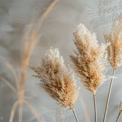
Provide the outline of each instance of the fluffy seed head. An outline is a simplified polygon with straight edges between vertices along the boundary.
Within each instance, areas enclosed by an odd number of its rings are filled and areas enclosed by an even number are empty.
[[[70,73],[72,72],[68,70],[64,64],[64,60],[63,59],[60,55],[58,49],[50,49],[46,54],[44,58],[42,60],[41,66],[35,67],[31,67],[35,72],[37,77],[41,80],[41,84],[42,86],[48,94],[54,98],[61,106],[69,108],[73,108],[76,100],[77,98],[78,93],[76,89],[75,79],[73,73]]]
[[[103,83],[105,76],[104,77],[105,67],[105,50],[106,46],[102,45],[103,46],[99,46],[94,33],[92,34],[90,33],[84,25],[80,24],[76,29],[76,31],[72,34],[74,34],[75,42],[76,48],[77,46],[77,51],[75,51],[75,54],[71,55],[71,60],[73,64],[74,69],[78,75],[81,79],[82,82],[84,86],[94,94],[95,94],[99,86]]]
[[[107,48],[108,56],[109,61],[114,70],[116,70],[122,63],[122,20],[121,18],[118,22],[116,21],[113,25],[113,27],[111,33],[108,35],[104,35],[105,39],[107,43],[110,43]]]

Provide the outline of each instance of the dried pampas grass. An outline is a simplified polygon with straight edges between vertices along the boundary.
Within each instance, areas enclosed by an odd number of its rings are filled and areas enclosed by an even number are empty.
[[[72,64],[73,62],[74,69],[78,75],[80,77],[83,84],[86,88],[94,94],[96,94],[97,89],[99,88],[105,79],[104,73],[105,71],[105,62],[106,64],[105,57],[105,52],[106,46],[102,45],[103,46],[99,46],[97,40],[96,41],[96,36],[93,32],[93,34],[90,33],[84,25],[80,24],[76,29],[76,31],[72,34],[74,34],[75,42],[76,48],[77,46],[77,52],[76,50],[74,55],[73,53],[70,57],[71,57]]]
[[[108,58],[110,63],[114,70],[116,70],[122,63],[122,19],[119,19],[121,20],[115,22],[113,25],[113,27],[111,33],[107,35],[104,35],[105,39],[107,43],[111,43],[108,45],[107,52],[108,50]]]
[[[119,21],[116,21],[113,25],[113,27],[110,34],[106,35],[104,35],[104,37],[107,43],[109,43],[108,47],[107,48],[108,55],[108,59],[113,69],[113,71],[111,81],[109,87],[108,95],[107,98],[105,110],[104,115],[103,122],[107,121],[106,120],[108,109],[109,102],[112,89],[113,83],[114,78],[113,78],[115,74],[115,71],[121,66],[122,62],[122,20],[120,17]]]
[[[77,52],[76,50],[74,55],[73,53],[70,57],[74,67],[75,72],[77,73],[86,89],[87,89],[93,93],[94,108],[95,122],[97,122],[97,117],[96,94],[97,89],[99,88],[105,79],[104,73],[105,71],[105,62],[106,64],[105,58],[106,46],[102,45],[103,46],[99,46],[97,40],[96,41],[96,36],[93,32],[93,34],[90,33],[84,25],[80,24],[76,29],[76,31],[72,34],[74,34],[75,42],[76,48],[77,46]]]
[[[76,89],[75,79],[73,74],[68,70],[64,64],[64,60],[63,59],[60,55],[58,49],[50,49],[46,54],[44,58],[42,60],[41,66],[35,67],[31,67],[34,71],[36,73],[35,77],[39,78],[41,82],[41,85],[49,95],[57,101],[62,106],[68,108],[74,108],[74,105],[76,101],[78,94],[77,90]]]

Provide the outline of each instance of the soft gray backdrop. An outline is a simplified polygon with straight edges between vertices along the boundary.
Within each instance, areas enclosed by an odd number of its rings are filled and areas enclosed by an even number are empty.
[[[59,0],[59,1],[51,12],[48,16],[43,25],[40,31],[41,38],[39,40],[36,44],[31,57],[30,64],[39,65],[42,56],[44,55],[45,51],[51,47],[55,47],[59,48],[61,54],[64,58],[67,65],[70,64],[69,58],[69,54],[71,54],[75,48],[73,41],[73,31],[78,24],[83,23],[91,31],[95,32],[100,43],[104,43],[103,33],[109,33],[112,24],[121,14],[122,10],[121,5],[121,0],[86,0]],[[20,52],[23,35],[25,31],[25,27],[30,23],[35,14],[42,14],[43,12],[51,2],[51,0],[0,0],[0,57],[3,57],[13,65],[15,66],[15,62],[20,63]],[[60,109],[54,100],[53,100],[37,85],[39,82],[38,80],[32,77],[33,72],[28,68],[27,75],[27,81],[25,87],[30,90],[27,94],[28,95],[36,96],[30,102],[43,116],[47,122],[58,122],[62,121],[71,122],[75,122],[74,117],[72,117],[72,112],[68,110],[64,110],[64,115],[59,116],[60,114]],[[77,78],[80,89],[80,97],[79,97],[75,107],[80,122],[85,122],[85,115],[84,113],[88,114],[90,118],[86,120],[92,122],[94,121],[93,104],[92,95],[89,91],[85,90]],[[11,108],[15,100],[15,96],[7,85],[0,80],[0,122],[8,122]],[[112,92],[108,117],[107,122],[115,122],[118,112],[118,105],[122,98],[121,91],[122,93],[122,84],[121,67],[116,75],[117,78],[115,79],[114,86]],[[104,84],[99,90],[97,94],[98,118],[98,122],[102,122],[103,115],[107,93],[109,84],[109,80],[104,83]],[[8,78],[14,87],[15,84],[13,78],[10,71],[0,62],[0,74]],[[29,110],[24,106],[23,118],[23,122],[36,122],[36,120]],[[14,121],[17,122],[17,110]],[[120,122],[122,121],[122,116],[119,121]],[[108,73],[110,76],[111,72]],[[59,118],[57,121],[56,118]],[[61,118],[64,120],[59,119]]]

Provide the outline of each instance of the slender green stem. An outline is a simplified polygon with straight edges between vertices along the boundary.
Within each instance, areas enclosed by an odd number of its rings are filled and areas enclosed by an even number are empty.
[[[105,109],[104,115],[103,122],[107,121],[106,120],[108,109],[110,97],[112,89],[114,76],[115,74],[115,70],[113,70],[112,76],[109,88],[107,99]]]
[[[118,122],[119,118],[121,114],[121,111],[120,111],[117,117],[116,122]]]
[[[72,111],[74,115],[76,122],[79,122],[78,118],[74,109],[72,107]]]
[[[93,95],[94,107],[94,112],[95,118],[95,122],[97,122],[97,112],[96,99],[96,95],[94,93]]]

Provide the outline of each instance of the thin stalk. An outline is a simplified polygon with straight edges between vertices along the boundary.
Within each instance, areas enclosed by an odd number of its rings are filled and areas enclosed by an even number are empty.
[[[113,78],[115,74],[115,70],[113,70],[112,76],[110,84],[107,98],[105,110],[104,115],[103,122],[107,121],[106,120],[108,109],[109,102],[112,89],[113,83],[113,79],[115,78]]]
[[[22,117],[23,119],[22,114],[23,108],[23,104],[19,105],[19,118],[18,122],[22,122]]]
[[[11,110],[10,115],[9,122],[13,122],[14,117],[16,110],[16,109],[18,106],[18,101],[16,101],[13,105],[13,106]]]
[[[94,93],[93,95],[94,107],[94,112],[95,118],[95,122],[97,122],[97,112],[96,99],[96,95]]]
[[[118,122],[120,116],[122,111],[120,110],[116,120],[116,122]]]
[[[72,111],[74,115],[76,122],[79,122],[78,118],[74,109],[72,107]]]

